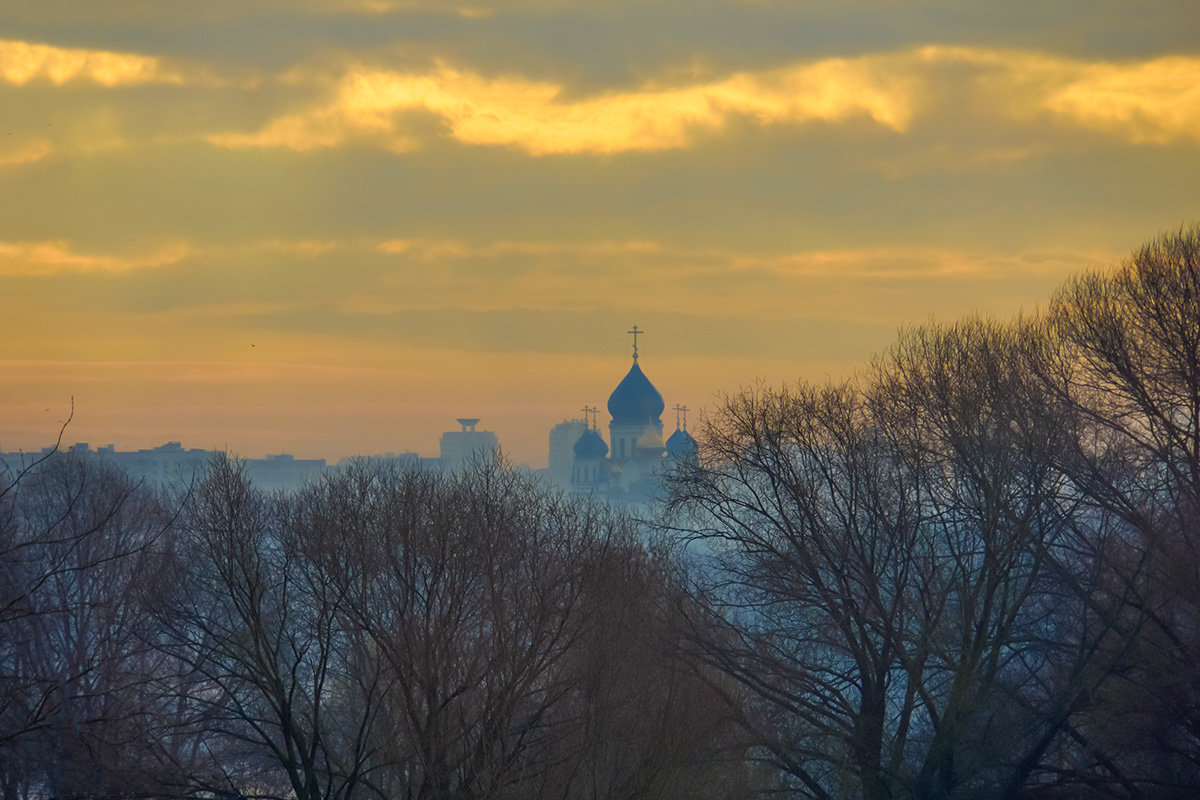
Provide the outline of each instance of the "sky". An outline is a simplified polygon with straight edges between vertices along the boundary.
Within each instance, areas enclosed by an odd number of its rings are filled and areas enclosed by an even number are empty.
[[[692,421],[740,386],[847,378],[890,344],[900,328],[977,313],[1005,318],[1036,309],[1070,273],[1109,267],[1150,237],[1200,219],[1200,4],[1190,0],[316,0],[0,0],[0,451],[36,450],[52,442],[74,405],[65,439],[134,450],[170,441],[254,457],[283,451],[315,459],[411,450],[431,456],[456,417],[479,417],[515,462],[545,466],[549,428],[605,400],[632,363],[630,327],[639,325],[640,365],[671,406],[688,405]]]

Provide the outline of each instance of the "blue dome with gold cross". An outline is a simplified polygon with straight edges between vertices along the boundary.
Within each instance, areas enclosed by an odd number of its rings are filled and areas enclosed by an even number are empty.
[[[666,407],[661,395],[644,374],[638,364],[638,348],[637,337],[646,333],[635,325],[628,333],[633,336],[633,366],[609,397],[607,407],[614,424],[654,425],[661,432],[660,416]]]
[[[609,397],[607,407],[614,424],[650,424],[658,420],[666,407],[662,396],[645,375],[636,361]]]

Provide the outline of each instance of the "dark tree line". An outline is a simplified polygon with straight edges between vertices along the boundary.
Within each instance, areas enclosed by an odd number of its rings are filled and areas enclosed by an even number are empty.
[[[8,473],[2,489],[3,573],[0,625],[0,787],[6,800],[39,797],[244,797],[349,800],[353,798],[716,798],[749,795],[750,775],[744,764],[745,741],[721,695],[677,659],[680,597],[666,560],[644,547],[632,520],[595,504],[565,499],[497,463],[480,463],[453,475],[401,470],[365,461],[290,494],[265,494],[254,487],[237,459],[219,459],[182,494],[152,493],[94,460],[56,453],[33,467]]]
[[[851,382],[754,388],[727,397],[700,427],[698,454],[670,473],[661,545],[628,515],[549,492],[528,477],[490,462],[448,476],[361,462],[287,494],[258,491],[237,459],[220,459],[180,491],[151,490],[97,461],[61,453],[0,470],[0,799],[144,797],[449,800],[790,797],[840,800],[1193,797],[1200,789],[1200,226],[1158,237],[1113,270],[1070,279],[1043,312],[1007,322],[976,319],[911,328]]]
[[[163,673],[164,657],[145,639],[143,609],[137,600],[156,569],[153,546],[170,522],[155,497],[140,491],[122,473],[98,469],[61,456],[49,456],[23,470],[0,477],[0,793],[8,800],[35,794],[58,797],[120,795],[130,786],[153,784],[161,774],[165,706],[152,682]]]
[[[856,379],[840,385],[751,388],[724,400],[700,433],[700,458],[671,478],[673,525],[689,544],[693,657],[736,682],[743,694],[743,723],[758,743],[755,755],[776,770],[778,787],[793,796],[819,798],[1191,797],[1200,785],[1200,226],[1150,241],[1113,272],[1075,277],[1059,290],[1045,313],[1005,323],[978,319],[908,329]]]

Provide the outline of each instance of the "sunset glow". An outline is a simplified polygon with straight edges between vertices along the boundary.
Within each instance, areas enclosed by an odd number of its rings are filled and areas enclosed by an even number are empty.
[[[52,444],[74,398],[75,414],[65,438],[128,449],[181,440],[188,446],[335,459],[357,453],[436,452],[437,436],[461,416],[480,417],[516,461],[544,466],[549,427],[603,401],[630,365],[629,326],[644,328],[640,364],[668,401],[703,410],[717,395],[754,382],[847,377],[890,343],[899,327],[975,313],[1009,316],[1041,305],[1068,274],[1109,265],[1150,236],[1200,218],[1200,21],[1190,0],[1021,2],[857,2],[796,4],[726,0],[591,3],[511,0],[462,4],[388,0],[332,0],[165,3],[53,1],[1,11],[0,72],[0,453]]]

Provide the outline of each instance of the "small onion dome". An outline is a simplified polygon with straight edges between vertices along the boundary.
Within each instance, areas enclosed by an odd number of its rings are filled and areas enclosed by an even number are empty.
[[[602,459],[610,452],[607,445],[595,430],[589,429],[582,434],[573,446],[573,451],[576,458],[585,459]]]
[[[666,441],[666,450],[669,457],[677,459],[685,458],[694,456],[698,451],[698,445],[695,439],[686,431],[678,428]]]
[[[653,426],[647,426],[635,444],[636,449],[640,452],[644,453],[661,454],[664,448],[663,440],[660,435]]]
[[[607,407],[614,423],[619,424],[637,423],[648,424],[659,419],[665,408],[665,404],[661,395],[644,374],[636,361],[610,396]]]

